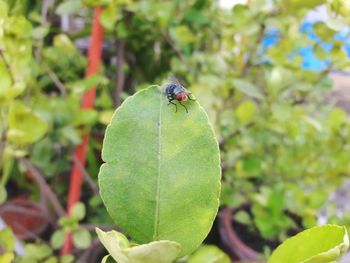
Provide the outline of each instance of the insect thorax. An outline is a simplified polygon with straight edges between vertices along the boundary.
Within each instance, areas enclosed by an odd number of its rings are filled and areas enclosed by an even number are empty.
[[[174,96],[187,90],[182,86],[174,84],[169,84],[166,89],[166,91],[167,95]]]

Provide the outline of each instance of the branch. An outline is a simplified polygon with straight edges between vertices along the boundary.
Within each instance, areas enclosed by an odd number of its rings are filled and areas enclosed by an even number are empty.
[[[244,65],[241,72],[241,75],[244,76],[246,75],[250,66],[252,66],[252,60],[253,52],[257,50],[252,50],[248,55],[248,57],[245,64]],[[260,24],[260,31],[256,41],[254,47],[258,48],[265,35],[265,31],[266,27],[264,23]]]
[[[6,127],[2,132],[0,138],[0,166],[1,168],[1,163],[3,159],[3,153],[5,149],[6,143]]]
[[[223,138],[219,141],[219,145],[220,149],[226,144],[228,140],[232,138],[241,134],[241,131],[239,130],[238,130],[231,132],[231,133],[224,138]],[[257,124],[253,123],[250,123],[245,126],[246,129],[248,129],[253,127]]]
[[[59,216],[62,217],[66,215],[65,211],[61,204],[60,204],[59,200],[55,194],[47,183],[44,177],[36,167],[25,158],[20,158],[20,162],[27,168],[31,175],[37,182],[41,190],[45,195],[51,202],[54,209]]]
[[[174,43],[169,34],[165,33],[163,35],[166,41],[172,48],[175,52],[181,61],[191,70],[191,67],[188,62],[186,58],[182,53],[179,47]]]
[[[4,50],[0,48],[0,56],[4,62],[7,69],[9,73],[12,83],[13,84],[15,84],[15,78],[12,71],[11,66],[7,60],[6,59],[4,54]]]
[[[120,96],[122,92],[124,86],[125,80],[124,66],[125,62],[125,50],[126,40],[124,39],[118,39],[116,43],[117,55],[117,66],[116,81],[114,99],[114,103],[116,107],[120,106],[121,102],[121,100]]]
[[[94,193],[95,195],[99,195],[99,189],[95,182],[94,181],[86,170],[84,166],[83,166],[78,158],[74,155],[74,162],[77,164],[78,168],[83,175],[84,178]]]
[[[98,258],[99,255],[103,252],[104,248],[98,238],[94,238],[89,248],[84,251],[79,257],[77,260],[77,262],[97,262]]]
[[[59,90],[61,94],[61,95],[65,97],[67,94],[65,85],[61,82],[57,75],[53,72],[47,64],[44,64],[44,67],[48,74],[51,79]]]

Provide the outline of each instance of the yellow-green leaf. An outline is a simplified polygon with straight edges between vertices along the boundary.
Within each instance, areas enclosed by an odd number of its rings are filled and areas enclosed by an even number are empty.
[[[116,262],[121,263],[169,263],[173,262],[178,256],[181,250],[181,246],[177,243],[172,241],[164,240],[151,242],[147,244],[141,245],[130,246],[130,244],[126,237],[122,234],[118,232],[113,230],[108,232],[105,232],[97,228],[96,227],[96,232],[100,240],[104,246]],[[102,262],[108,262],[108,256],[105,256]]]
[[[335,262],[349,249],[349,238],[345,227],[333,225],[325,225],[323,226],[318,226],[304,231],[288,239],[284,242],[275,250],[270,258],[269,257],[268,263],[327,263]]]

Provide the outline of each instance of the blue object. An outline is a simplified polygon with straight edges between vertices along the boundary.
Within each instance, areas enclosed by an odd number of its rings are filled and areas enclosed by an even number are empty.
[[[300,55],[302,58],[301,68],[308,70],[319,71],[325,70],[329,66],[330,62],[329,60],[322,60],[316,57],[313,51],[313,46],[306,46],[301,48],[296,52],[292,54],[288,54],[288,57],[292,57],[298,55]],[[313,32],[313,23],[307,22],[300,27],[300,32],[305,32],[311,40],[318,44],[326,53],[330,52],[333,46],[332,43],[322,42],[320,38]],[[266,50],[273,46],[279,41],[280,35],[278,30],[271,30],[266,33],[264,38],[262,42],[263,49]],[[343,46],[348,58],[350,58],[350,29],[346,29],[335,35],[334,38],[343,42],[344,44]]]

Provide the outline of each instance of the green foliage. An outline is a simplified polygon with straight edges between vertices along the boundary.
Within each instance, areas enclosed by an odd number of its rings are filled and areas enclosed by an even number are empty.
[[[212,245],[204,245],[199,248],[196,252],[191,255],[187,262],[190,263],[230,263],[231,261],[229,257],[226,254],[216,247]]]
[[[267,239],[285,239],[291,230],[298,231],[315,225],[317,213],[331,191],[338,187],[349,174],[350,155],[348,151],[349,121],[344,111],[324,104],[324,95],[332,88],[332,82],[327,76],[330,71],[348,71],[350,65],[346,53],[339,40],[332,37],[349,23],[347,0],[309,1],[292,0],[282,1],[254,0],[248,5],[237,5],[231,10],[221,10],[216,1],[200,0],[178,1],[86,0],[46,1],[10,0],[0,2],[0,168],[2,174],[0,186],[0,203],[15,197],[18,191],[7,191],[10,186],[34,200],[45,199],[32,177],[16,160],[24,156],[40,169],[49,185],[63,203],[67,200],[67,176],[71,167],[74,146],[81,142],[81,135],[91,129],[86,170],[93,180],[97,179],[97,172],[101,164],[100,154],[104,129],[114,111],[113,101],[117,66],[115,42],[125,41],[124,89],[121,95],[122,100],[151,83],[161,83],[169,72],[178,77],[188,89],[194,92],[208,113],[220,143],[223,172],[223,190],[221,203],[236,208],[234,219],[247,225],[254,233],[258,232]],[[47,241],[51,240],[51,252],[63,245],[65,231],[75,231],[75,243],[85,248],[91,240],[80,224],[82,217],[89,224],[112,224],[100,200],[84,183],[83,200],[87,200],[85,212],[78,208],[74,216],[59,219],[58,226],[51,236],[40,236]],[[92,15],[92,7],[104,6],[101,20],[106,32],[101,73],[84,80],[84,72],[87,66],[86,55]],[[300,30],[306,13],[316,6],[326,2],[330,20],[314,24],[313,31],[319,38],[332,46],[328,53]],[[302,58],[297,50],[311,45],[316,56],[331,63],[320,73],[301,68]],[[95,110],[80,110],[81,95],[92,86],[97,86]],[[275,45],[265,48],[262,44],[265,35],[278,31]],[[330,221],[350,226],[348,215],[330,217]],[[174,129],[186,123],[177,118],[189,118],[179,106]],[[51,253],[45,260],[65,262],[63,258],[53,257]],[[32,244],[38,253],[43,253],[42,243]],[[65,18],[69,13],[69,28],[63,28]],[[175,109],[171,105],[167,109],[172,115]],[[186,202],[182,197],[176,202],[180,205]],[[174,212],[178,218],[183,216],[182,212]],[[208,216],[202,215],[200,219],[209,221]],[[85,240],[78,244],[77,239],[81,237]],[[142,125],[139,138],[144,135]],[[156,106],[158,101],[152,101],[151,106]],[[68,255],[67,262],[73,260]]]
[[[115,113],[106,131],[102,153],[102,158],[106,163],[102,165],[99,175],[99,182],[102,198],[111,216],[122,229],[138,242],[143,243],[159,240],[169,240],[178,242],[182,247],[181,256],[189,254],[200,244],[208,233],[218,209],[218,201],[220,189],[220,167],[218,147],[211,127],[204,111],[195,100],[187,102],[188,113],[178,105],[178,113],[168,102],[163,88],[153,86],[127,99]]]
[[[25,107],[21,102],[14,101],[10,106],[9,110],[8,121],[8,125],[7,138],[8,142],[15,144],[21,145],[26,144],[30,144],[34,142],[39,140],[44,134],[47,130],[47,125],[45,121],[36,114],[32,112],[29,108]]]
[[[315,227],[304,231],[288,239],[279,246],[273,253],[267,263],[277,263],[281,262],[292,263],[328,263],[337,262],[340,258],[349,248],[349,241],[348,234],[345,227],[335,226],[337,225],[327,225],[323,226]]]
[[[10,228],[5,228],[1,230],[0,231],[0,248],[1,252],[0,257],[0,262],[6,263],[10,263],[13,261],[14,257],[14,251],[13,253],[14,247],[14,237],[13,233]]]
[[[126,237],[122,234],[118,232],[113,230],[108,232],[104,232],[96,227],[96,231],[100,240],[109,253],[110,254],[105,257],[102,262],[108,262],[108,257],[111,256],[116,262],[133,263],[151,263],[155,262],[164,263],[170,263],[174,261],[178,256],[181,250],[181,245],[176,242],[166,240],[154,241],[147,244],[139,245],[131,245]]]
[[[87,249],[91,245],[92,239],[90,232],[84,228],[79,225],[79,221],[83,220],[86,215],[86,211],[84,203],[78,202],[72,207],[70,216],[61,217],[59,220],[59,224],[61,228],[55,231],[51,237],[50,241],[51,245],[54,249],[59,249],[64,245],[65,237],[67,233],[71,233],[74,246],[79,249]]]

